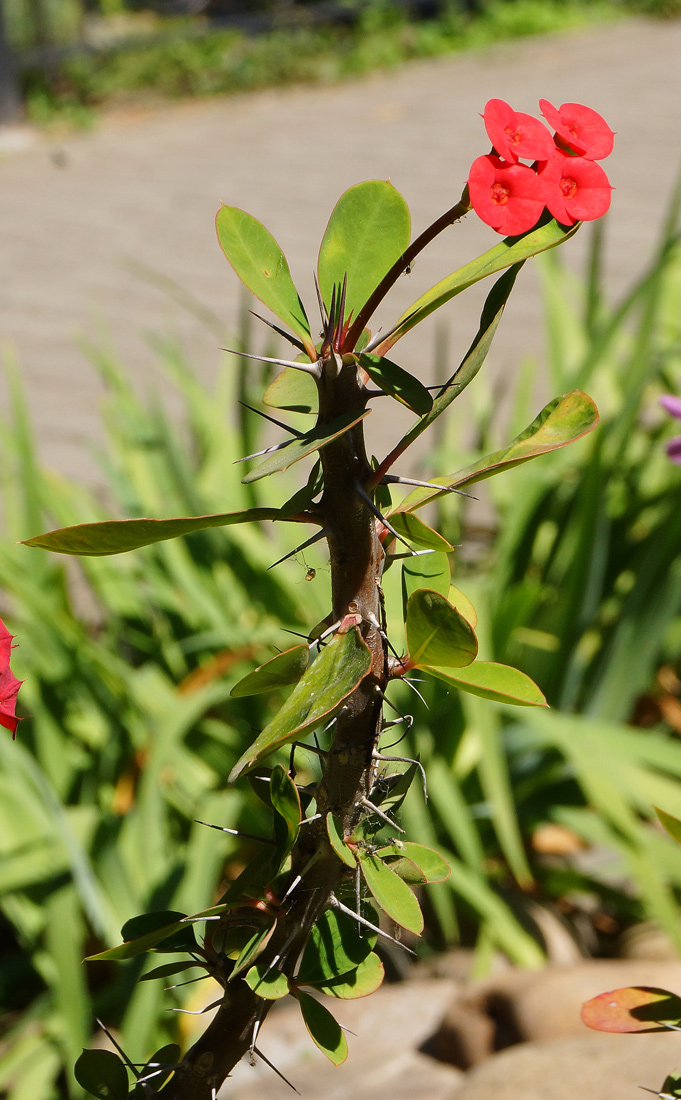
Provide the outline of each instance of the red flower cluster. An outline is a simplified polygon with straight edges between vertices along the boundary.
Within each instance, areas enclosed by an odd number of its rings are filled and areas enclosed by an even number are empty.
[[[614,135],[602,117],[589,107],[568,102],[557,109],[546,100],[540,100],[541,112],[555,130],[553,137],[542,122],[530,115],[514,111],[504,100],[492,99],[487,103],[483,116],[486,130],[494,148],[491,154],[477,158],[471,167],[468,183],[471,204],[482,220],[501,234],[516,236],[534,227],[546,207],[559,223],[570,226],[581,220],[593,220],[605,214],[610,205],[611,189],[606,173],[596,162],[608,156],[613,149]],[[532,166],[520,163],[520,158],[533,161]]]
[[[0,621],[0,725],[8,729],[15,736],[19,719],[15,716],[16,701],[17,695],[22,682],[13,675],[10,668],[10,662],[13,636],[9,632],[1,618]]]

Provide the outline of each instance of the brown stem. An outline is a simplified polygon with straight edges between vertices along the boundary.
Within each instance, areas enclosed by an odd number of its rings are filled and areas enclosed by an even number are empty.
[[[388,678],[387,652],[379,626],[383,618],[380,584],[384,555],[372,513],[355,490],[370,474],[361,423],[320,451],[324,472],[324,493],[319,509],[328,538],[332,587],[332,612],[334,621],[357,612],[363,617],[360,630],[373,658],[370,672],[346,700],[336,720],[334,740],[316,793],[317,811],[323,816],[302,830],[292,854],[291,882],[316,857],[304,878],[303,888],[293,891],[287,907],[280,912],[274,935],[258,961],[267,964],[279,955],[283,958],[279,968],[291,977],[310,931],[348,870],[330,847],[325,826],[326,813],[331,809],[340,819],[347,835],[356,825],[361,812],[360,800],[370,792],[373,770],[373,752],[381,729],[382,697]],[[160,1093],[164,1100],[209,1100],[250,1047],[258,1013],[265,1015],[272,1003],[258,998],[241,977],[228,984],[222,1004],[203,1035],[185,1056],[183,1063]],[[337,373],[336,359],[328,361],[319,383],[319,425],[332,421],[342,412],[364,408],[366,396],[358,383],[355,366],[346,366]]]
[[[460,200],[423,231],[409,246],[388,271],[359,312],[348,332],[343,344],[342,353],[352,352],[373,313],[392,287],[421,251],[441,232],[465,215],[471,209],[466,186]]]

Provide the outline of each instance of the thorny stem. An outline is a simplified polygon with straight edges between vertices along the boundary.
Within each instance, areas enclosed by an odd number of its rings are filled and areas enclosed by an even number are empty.
[[[471,209],[466,186],[459,201],[427,227],[409,246],[388,271],[359,312],[349,329],[343,343],[341,353],[353,351],[366,325],[376,309],[399,278],[424,248],[445,229],[465,215]]]
[[[305,876],[281,908],[272,938],[258,961],[266,966],[279,956],[278,968],[291,977],[313,924],[329,904],[347,870],[329,844],[325,823],[326,813],[332,809],[347,836],[366,812],[363,804],[369,796],[377,763],[375,754],[381,725],[383,695],[389,675],[386,644],[381,629],[385,625],[380,585],[384,555],[368,500],[356,491],[370,476],[361,422],[320,451],[324,474],[324,493],[318,510],[328,541],[332,591],[332,621],[342,620],[347,614],[361,614],[360,632],[371,653],[371,670],[345,702],[336,720],[333,746],[326,759],[316,794],[318,818],[301,831],[292,854],[291,884],[299,874]],[[264,1017],[272,1003],[257,997],[241,976],[229,983],[216,1016],[159,1094],[166,1100],[209,1100],[242,1057],[250,1050],[256,1021]],[[353,365],[338,367],[337,360],[331,353],[318,380],[320,426],[349,411],[363,409],[367,398]]]

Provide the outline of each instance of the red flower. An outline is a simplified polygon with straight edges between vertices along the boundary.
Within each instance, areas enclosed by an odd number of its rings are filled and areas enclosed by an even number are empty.
[[[13,637],[9,632],[3,621],[0,618],[0,725],[10,730],[15,735],[19,719],[15,716],[16,698],[22,682],[15,678],[10,668],[10,661]]]
[[[564,225],[572,225],[578,221],[597,219],[607,212],[610,205],[612,189],[606,174],[600,166],[585,157],[570,156],[556,149],[552,158],[539,166],[538,178],[544,185],[544,200],[550,212],[557,221]]]
[[[543,212],[545,202],[543,186],[536,173],[529,167],[519,164],[509,164],[494,155],[477,157],[471,168],[468,183],[471,204],[480,218],[487,224],[504,235],[514,236],[525,232],[534,226]]]
[[[601,116],[591,108],[577,103],[565,103],[557,109],[546,100],[540,99],[539,104],[542,113],[556,131],[556,139],[573,152],[591,161],[603,159],[612,152],[615,135]]]
[[[498,155],[515,164],[520,157],[532,160],[543,161],[551,156],[554,145],[552,137],[542,122],[529,114],[514,112],[508,103],[499,99],[491,99],[486,103],[483,119],[487,133]]]

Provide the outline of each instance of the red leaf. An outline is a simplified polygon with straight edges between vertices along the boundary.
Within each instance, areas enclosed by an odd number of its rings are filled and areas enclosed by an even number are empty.
[[[594,1030],[620,1033],[662,1031],[667,1030],[670,1024],[675,1027],[681,1025],[681,998],[665,990],[652,987],[639,986],[622,988],[603,993],[583,1004],[581,1014],[582,1022]]]
[[[17,695],[22,682],[15,677],[11,671],[10,664],[13,637],[9,632],[3,621],[0,618],[0,724],[11,731],[14,738],[19,719],[15,716],[16,701]]]

